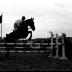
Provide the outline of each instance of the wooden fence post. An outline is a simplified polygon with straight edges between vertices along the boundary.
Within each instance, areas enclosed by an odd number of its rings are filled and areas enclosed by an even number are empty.
[[[51,43],[50,44],[51,48],[51,52],[49,56],[47,57],[52,57],[53,51],[53,44],[54,46],[53,42],[53,38],[54,34],[50,31],[49,33],[51,34]]]
[[[57,33],[56,35],[56,55],[52,58],[60,58],[58,54],[59,49],[59,45],[60,45],[62,44],[58,42],[58,38],[59,40],[58,35]]]
[[[59,59],[63,59],[68,60],[68,59],[65,54],[65,48],[64,37],[62,35],[62,57]]]

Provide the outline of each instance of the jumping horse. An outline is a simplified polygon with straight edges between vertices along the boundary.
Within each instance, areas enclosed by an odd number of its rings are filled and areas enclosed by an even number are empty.
[[[26,38],[30,32],[30,36],[29,41],[32,37],[32,31],[28,31],[28,26],[30,26],[30,28],[34,31],[35,31],[34,20],[33,22],[34,18],[30,18],[32,19],[28,19],[24,21],[25,22],[21,24],[20,27],[19,26],[17,31],[10,32],[12,33],[6,35],[5,41],[8,43],[10,43],[14,42],[19,39],[22,38]]]
[[[30,35],[30,36],[28,40],[31,40],[32,36],[32,31],[28,31],[28,26],[30,26],[30,28],[34,31],[35,31],[34,18],[30,18],[32,19],[28,19],[23,22],[20,26],[19,28],[18,26],[18,30],[15,31],[14,29],[12,33],[11,31],[11,33],[6,35],[5,42],[8,43],[15,43],[18,39],[22,38],[26,38],[28,35],[29,33]],[[6,49],[7,53],[5,55],[6,58],[9,57],[9,51],[10,47],[7,45],[6,44]]]

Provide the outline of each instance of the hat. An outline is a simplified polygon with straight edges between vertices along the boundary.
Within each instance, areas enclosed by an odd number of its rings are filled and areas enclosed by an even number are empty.
[[[22,20],[26,19],[25,18],[25,16],[22,16]]]

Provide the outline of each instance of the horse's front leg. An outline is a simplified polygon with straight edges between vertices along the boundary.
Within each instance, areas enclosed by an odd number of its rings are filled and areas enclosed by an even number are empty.
[[[30,32],[30,36],[28,40],[31,40],[32,36],[32,31],[28,31],[28,35]]]

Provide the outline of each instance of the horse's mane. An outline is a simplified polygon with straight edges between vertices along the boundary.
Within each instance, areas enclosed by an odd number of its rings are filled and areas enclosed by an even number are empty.
[[[28,19],[24,21],[28,23],[29,22],[33,22],[33,21],[32,17],[31,19]]]

